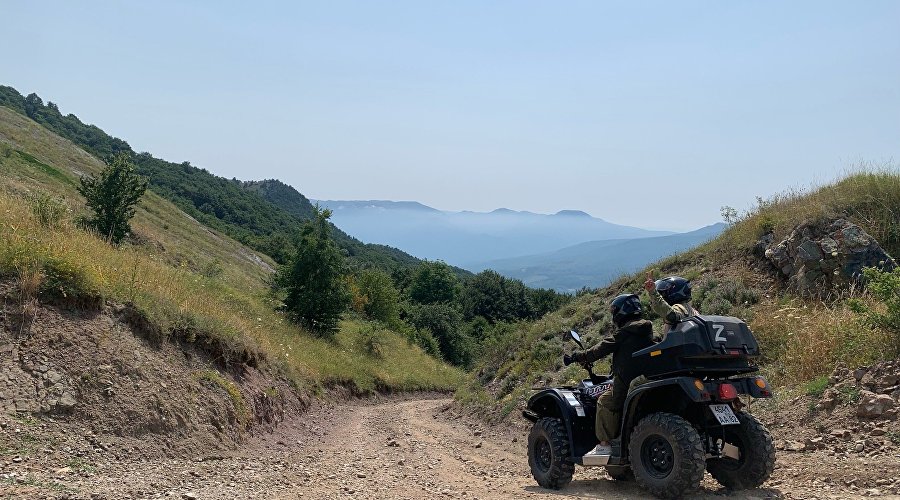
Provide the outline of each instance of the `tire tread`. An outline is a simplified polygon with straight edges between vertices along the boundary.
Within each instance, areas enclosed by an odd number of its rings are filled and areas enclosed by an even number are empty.
[[[534,478],[542,487],[552,489],[559,489],[571,482],[575,468],[571,458],[568,435],[563,424],[558,418],[545,417],[538,420],[532,428],[529,438],[529,464]],[[546,476],[536,469],[534,459],[531,455],[534,438],[536,433],[545,433],[551,446],[554,460]]]
[[[655,413],[643,418],[635,427],[629,447],[629,455],[632,469],[639,485],[657,497],[670,499],[679,498],[698,489],[703,478],[705,470],[705,451],[699,434],[690,423],[681,417],[670,413]],[[648,428],[658,429],[672,437],[676,442],[673,451],[679,458],[670,476],[671,480],[662,485],[652,483],[650,477],[645,473],[640,456],[641,444],[634,439]]]

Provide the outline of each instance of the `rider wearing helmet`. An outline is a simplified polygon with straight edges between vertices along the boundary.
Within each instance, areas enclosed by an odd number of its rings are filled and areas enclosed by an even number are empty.
[[[630,355],[653,344],[652,322],[642,319],[643,308],[638,296],[633,294],[622,294],[613,299],[610,305],[610,312],[617,331],[612,335],[602,340],[600,344],[588,350],[564,356],[563,361],[566,366],[573,362],[584,363],[591,363],[612,354],[612,374],[614,378],[613,387],[598,398],[597,403],[595,430],[599,443],[589,454],[600,455],[611,455],[610,441],[618,437],[620,416],[631,383],[640,373],[640,366]]]
[[[663,334],[668,333],[678,322],[700,313],[690,305],[691,295],[691,284],[687,279],[676,276],[667,277],[653,282],[652,273],[648,273],[648,278],[644,284],[645,289],[649,294],[651,309],[663,319],[665,324]]]

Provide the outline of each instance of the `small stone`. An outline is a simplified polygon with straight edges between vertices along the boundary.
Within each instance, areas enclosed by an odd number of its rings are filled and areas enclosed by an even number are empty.
[[[196,494],[192,492],[186,492],[182,494],[182,498],[186,500],[195,500],[198,498]]]
[[[804,443],[807,449],[817,449],[822,447],[823,445],[824,438],[820,436],[812,438],[807,438]]]
[[[477,430],[472,434],[476,437],[478,437],[482,435],[482,431],[481,430]]]
[[[831,436],[838,438],[845,439],[845,440],[850,438],[852,434],[850,430],[844,429],[835,429],[830,432]]]
[[[356,475],[356,477],[362,479],[362,478],[366,478],[366,474],[362,472],[357,472]]]
[[[483,444],[482,442],[478,442],[477,444],[476,442],[475,448],[478,449],[476,448],[481,448]]]
[[[870,432],[870,436],[876,437],[885,435],[886,433],[885,429],[876,427]]]
[[[795,451],[797,452],[806,450],[806,445],[797,441],[787,440],[784,443],[784,449],[788,451]]]

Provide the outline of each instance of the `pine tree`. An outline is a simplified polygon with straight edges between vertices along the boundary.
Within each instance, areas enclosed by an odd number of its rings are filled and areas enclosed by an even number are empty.
[[[344,257],[330,236],[331,226],[328,221],[331,211],[316,207],[314,217],[303,226],[292,260],[282,268],[278,278],[278,283],[287,293],[284,301],[286,309],[296,321],[317,334],[331,336],[337,331],[339,319],[350,303],[351,297],[344,275],[345,271]]]

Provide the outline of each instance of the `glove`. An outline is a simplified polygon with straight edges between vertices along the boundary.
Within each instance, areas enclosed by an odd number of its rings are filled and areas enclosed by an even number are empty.
[[[575,361],[574,357],[568,354],[564,354],[563,359],[563,364],[566,366],[570,365],[571,363],[575,362]]]

